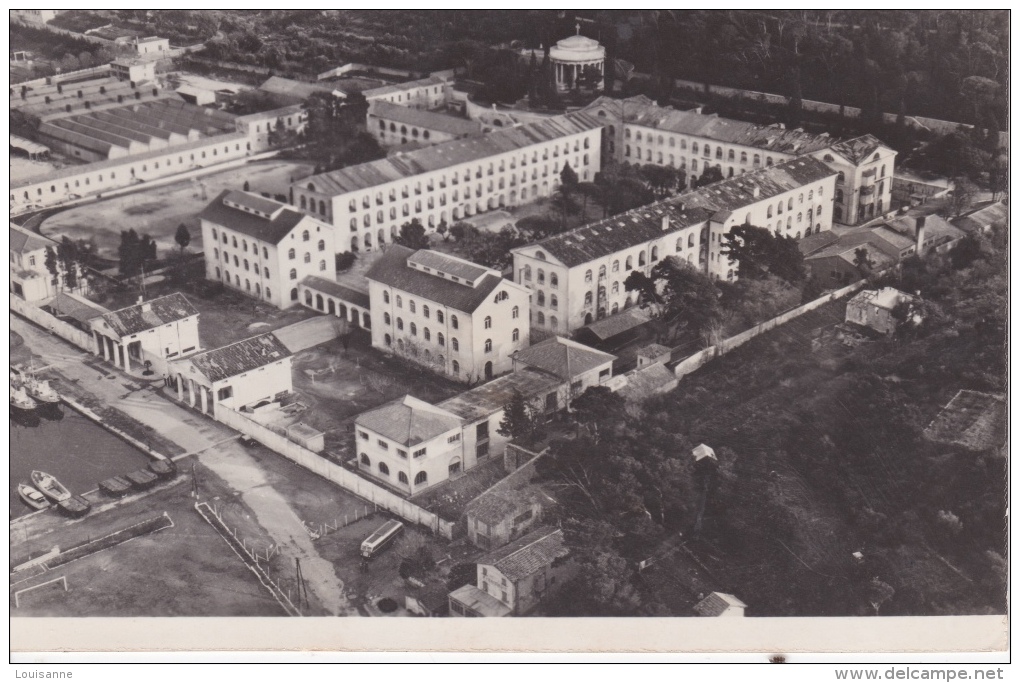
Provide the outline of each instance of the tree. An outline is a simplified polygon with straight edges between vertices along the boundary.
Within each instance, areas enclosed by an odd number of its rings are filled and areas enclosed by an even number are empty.
[[[458,242],[463,242],[467,239],[479,235],[479,231],[478,228],[471,224],[466,222],[460,221],[451,226],[450,231],[450,235]]]
[[[599,436],[599,426],[610,427],[624,418],[625,400],[606,386],[591,386],[571,402],[570,406],[578,423],[585,424],[597,443]]]
[[[398,244],[416,250],[429,248],[429,240],[426,233],[426,229],[417,218],[413,218],[412,220],[402,225],[398,236],[394,238],[394,242]]]
[[[559,234],[562,230],[562,222],[546,215],[530,215],[519,219],[516,223],[516,227],[518,231],[527,236],[530,241],[534,242],[555,234]]]
[[[538,431],[540,414],[528,402],[524,396],[518,389],[514,389],[513,393],[507,403],[503,405],[504,414],[496,431],[500,435],[512,440],[526,447],[531,445]]]
[[[335,255],[335,268],[339,273],[350,269],[357,259],[356,255],[351,252],[340,252]]]
[[[349,322],[346,318],[338,317],[333,318],[333,325],[337,338],[340,342],[345,353],[349,350],[351,339],[351,326]]]
[[[449,227],[445,219],[442,219],[436,228],[436,232],[442,237],[444,242],[447,242],[449,238]]]
[[[721,316],[719,293],[711,279],[686,262],[671,256],[659,262],[652,270],[649,278],[638,272],[631,273],[625,282],[625,289],[641,292],[645,300],[656,303],[655,309],[662,328],[660,334],[662,338],[675,340],[681,328],[687,328],[697,335],[704,335]]]
[[[961,176],[954,179],[954,185],[947,208],[950,216],[955,217],[962,215],[969,209],[976,195],[978,190],[974,184],[969,181],[966,177]]]
[[[59,262],[56,250],[52,247],[47,247],[46,249],[44,263],[47,270],[56,281],[60,282]]]
[[[871,259],[867,248],[863,246],[855,249],[854,254],[853,265],[864,275],[870,273],[873,269],[876,263]]]
[[[568,195],[573,193],[577,188],[579,182],[579,178],[576,172],[571,167],[569,162],[565,162],[560,174],[561,186],[562,191]]]
[[[245,180],[243,184],[243,191],[247,192],[250,191],[250,184],[248,180]]]
[[[175,236],[175,241],[180,247],[182,256],[186,247],[190,244],[191,238],[190,232],[185,224],[181,223],[178,227]]]
[[[139,237],[133,228],[129,230],[121,232],[121,241],[118,248],[119,268],[120,274],[126,277],[131,277],[137,275],[141,269],[141,255],[139,252]]]
[[[723,238],[722,254],[738,262],[738,272],[741,277],[763,277],[767,274],[771,274],[789,282],[798,282],[804,279],[806,272],[803,264],[804,258],[800,251],[794,238],[774,234],[767,229],[745,224],[734,226]]]
[[[713,183],[723,180],[723,174],[720,166],[708,166],[697,179],[692,183],[692,187],[697,188],[704,187]]]

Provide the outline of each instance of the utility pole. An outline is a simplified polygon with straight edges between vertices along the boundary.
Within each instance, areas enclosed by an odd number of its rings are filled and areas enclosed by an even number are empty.
[[[193,463],[192,468],[192,483],[193,481],[192,494],[193,498],[198,498],[198,492],[197,473],[196,464]]]
[[[296,570],[297,594],[299,604],[299,608],[302,604],[306,608],[308,607],[307,588],[303,576],[299,558],[295,558]]]

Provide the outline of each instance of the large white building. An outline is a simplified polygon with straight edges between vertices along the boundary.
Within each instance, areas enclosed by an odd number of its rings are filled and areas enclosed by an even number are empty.
[[[471,215],[508,206],[517,206],[551,194],[559,186],[562,167],[568,162],[582,181],[591,181],[601,168],[601,120],[587,113],[573,113],[481,136],[446,142],[407,153],[306,178],[292,185],[293,202],[298,208],[335,227],[338,251],[369,251],[393,240],[402,225],[416,218],[431,232],[442,222],[452,223]]]
[[[738,176],[514,249],[514,280],[532,290],[532,325],[556,333],[566,333],[618,312],[637,302],[637,293],[626,291],[624,283],[631,270],[647,273],[661,260],[674,255],[716,279],[734,280],[737,265],[722,254],[723,238],[735,225],[751,224],[794,239],[831,229],[837,172],[811,156],[800,157]]]
[[[335,281],[335,244],[331,227],[282,203],[250,193],[226,189],[198,215],[201,225],[207,279],[217,281],[248,296],[284,309],[299,303],[299,284],[309,275]]]
[[[731,177],[806,155],[822,159],[838,173],[834,221],[846,224],[857,224],[891,211],[891,194],[896,152],[869,134],[846,141],[832,138],[826,133],[818,134],[786,129],[780,125],[764,126],[691,111],[681,111],[659,106],[643,95],[626,99],[600,98],[584,109],[607,123],[607,152],[622,162],[668,166],[686,170],[689,181],[699,177],[708,167],[718,167],[724,177]]]
[[[423,79],[365,90],[362,94],[370,104],[379,101],[387,102],[401,106],[417,109],[434,109],[443,105],[446,100],[446,90],[449,79],[438,76],[430,76]]]
[[[411,142],[429,145],[480,134],[483,128],[479,122],[439,112],[417,109],[393,104],[385,100],[380,100],[371,103],[366,115],[366,128],[383,146],[394,146]]]
[[[430,250],[414,250],[392,244],[368,271],[372,340],[373,347],[397,354],[461,381],[488,379],[512,369],[512,355],[530,344],[529,290],[502,277],[500,273],[458,258]]]

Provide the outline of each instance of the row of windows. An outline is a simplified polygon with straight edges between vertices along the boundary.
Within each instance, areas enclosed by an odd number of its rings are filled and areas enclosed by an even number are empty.
[[[238,256],[234,254],[233,259],[234,266],[240,268],[243,264],[244,271],[249,271],[250,267],[248,259],[240,260]],[[318,265],[318,269],[321,273],[327,270],[327,260],[320,260]],[[297,280],[297,270],[292,268],[289,272],[289,279],[293,280]],[[229,254],[225,252],[223,254],[223,261],[229,265],[231,258]],[[251,264],[251,268],[257,274],[259,270],[259,263]],[[263,269],[265,278],[270,278],[270,272],[267,266]],[[214,256],[215,260],[219,261],[219,250],[214,247]],[[310,263],[311,259],[310,254],[305,253],[304,263]]]
[[[429,327],[422,328],[422,336],[425,341],[432,341],[432,333]],[[455,337],[451,337],[450,342],[450,346],[453,352],[459,352],[459,340]],[[408,327],[409,332],[411,336],[418,336],[418,328],[416,323],[411,322]],[[445,346],[445,335],[440,332],[436,334],[436,342],[438,346]],[[396,317],[396,329],[402,332],[405,328],[404,320],[400,317]],[[492,339],[487,339],[484,346],[486,354],[492,352]],[[512,341],[517,342],[520,338],[520,332],[518,328],[512,330]],[[392,319],[389,313],[384,313],[383,318],[384,325],[392,325]],[[391,338],[387,334],[384,341],[388,346],[391,342]]]
[[[421,308],[421,315],[428,320],[431,316],[431,310],[428,304],[423,304]],[[415,300],[409,298],[408,303],[408,310],[412,313],[417,313],[417,304]],[[459,321],[456,315],[451,315],[450,325],[454,329],[459,329]],[[402,295],[395,295],[396,308],[403,308],[404,303]],[[491,316],[486,316],[483,321],[483,328],[490,329],[492,325],[492,320]],[[436,320],[440,323],[444,323],[444,314],[442,310],[436,310]],[[392,301],[388,291],[383,291],[383,302],[388,304]],[[519,317],[519,306],[514,306],[511,312],[511,316],[515,319]],[[498,297],[498,300],[502,300],[508,297]]]
[[[249,279],[244,279],[244,287],[246,291],[250,292],[254,291],[256,297],[262,297],[262,290],[259,283],[252,284]],[[224,271],[222,277],[223,282],[229,286],[231,283],[231,275],[229,271]],[[239,275],[234,275],[234,284],[237,288],[241,288],[241,281]],[[267,286],[264,290],[264,296],[267,300],[271,299],[271,289]],[[216,280],[221,279],[221,272],[219,267],[215,267]],[[297,289],[292,289],[292,299],[297,300]]]
[[[426,484],[428,480],[426,471],[420,471],[415,477],[414,483],[417,485]],[[388,477],[390,473],[388,465],[384,462],[378,462],[378,471],[380,475]],[[360,456],[360,461],[363,466],[371,468],[371,461],[367,454],[362,453]],[[398,481],[403,484],[408,484],[408,478],[406,472],[400,471],[398,474]]]

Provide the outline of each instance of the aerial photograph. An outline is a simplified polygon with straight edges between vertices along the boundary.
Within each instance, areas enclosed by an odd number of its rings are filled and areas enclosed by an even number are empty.
[[[39,617],[672,617],[689,619],[787,617],[962,617],[1007,615],[1007,383],[1010,19],[1008,10],[137,10],[10,10],[9,616]]]

